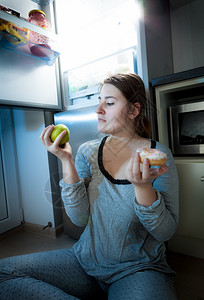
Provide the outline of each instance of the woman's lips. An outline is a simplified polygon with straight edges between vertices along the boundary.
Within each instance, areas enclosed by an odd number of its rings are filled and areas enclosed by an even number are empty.
[[[103,119],[99,118],[98,118],[98,122],[101,123],[107,122]]]

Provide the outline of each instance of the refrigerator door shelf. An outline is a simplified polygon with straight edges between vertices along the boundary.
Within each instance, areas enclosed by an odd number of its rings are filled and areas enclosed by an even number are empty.
[[[27,55],[40,59],[44,60],[47,64],[52,65],[60,54],[59,52],[53,50],[48,46],[35,44],[24,40],[20,40],[13,35],[6,33],[0,31],[0,47],[19,53],[26,55]]]
[[[0,47],[11,50],[15,52],[27,55],[44,60],[48,64],[53,64],[56,59],[60,54],[59,49],[58,51],[59,45],[55,37],[56,35],[44,29],[34,25],[22,19],[21,19],[0,10]],[[35,34],[40,35],[41,39],[47,42],[42,44],[35,44],[29,40],[31,30]]]

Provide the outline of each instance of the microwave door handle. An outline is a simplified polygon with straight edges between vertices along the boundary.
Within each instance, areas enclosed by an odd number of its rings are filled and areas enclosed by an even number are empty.
[[[202,181],[200,182],[204,182],[204,176],[201,176],[200,180]]]

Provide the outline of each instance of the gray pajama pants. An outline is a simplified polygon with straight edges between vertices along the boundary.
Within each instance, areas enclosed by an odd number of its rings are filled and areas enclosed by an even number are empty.
[[[109,285],[99,282],[85,273],[81,266],[78,262],[72,250],[63,249],[54,251],[37,253],[7,258],[0,260],[0,300],[44,300],[93,299],[98,300],[102,299],[117,300],[134,300],[138,299],[143,300],[176,300],[176,295],[173,280],[171,276],[151,270],[141,271],[125,277]]]

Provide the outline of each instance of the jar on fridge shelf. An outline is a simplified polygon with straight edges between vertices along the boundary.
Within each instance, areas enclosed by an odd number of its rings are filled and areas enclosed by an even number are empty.
[[[29,40],[31,44],[30,50],[33,55],[40,56],[40,57],[49,56],[50,50],[51,48],[49,44],[50,42],[49,38],[43,35],[33,31],[31,31],[30,34]],[[37,26],[41,27],[47,30],[51,31],[51,26],[49,22],[46,18],[46,14],[43,11],[39,10],[32,10],[29,12],[29,16],[28,21],[33,24]]]

